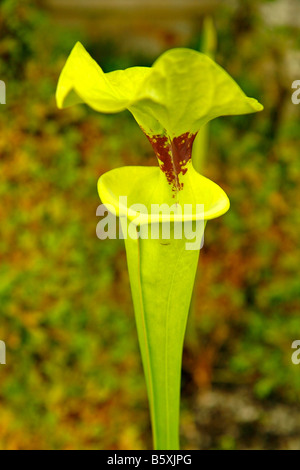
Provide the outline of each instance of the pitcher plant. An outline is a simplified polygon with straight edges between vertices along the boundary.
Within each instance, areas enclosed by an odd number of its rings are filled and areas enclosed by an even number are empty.
[[[223,190],[216,184],[200,174],[194,169],[191,156],[194,140],[201,127],[218,116],[252,113],[262,110],[262,106],[256,99],[247,97],[237,84],[224,70],[205,54],[185,48],[172,49],[162,54],[151,67],[135,67],[104,73],[81,44],[77,43],[69,56],[59,79],[56,98],[58,107],[63,108],[80,103],[85,103],[100,113],[115,113],[128,109],[132,114],[152,146],[158,161],[158,167],[136,166],[116,168],[102,175],[97,183],[101,202],[115,215],[120,217],[126,253],[138,335],[149,401],[154,444],[154,449],[169,450],[179,449],[179,421],[181,366],[184,337],[203,233],[207,220],[222,216],[229,208],[229,199]],[[189,224],[190,231],[183,230],[185,223]],[[167,236],[163,232],[168,225]]]

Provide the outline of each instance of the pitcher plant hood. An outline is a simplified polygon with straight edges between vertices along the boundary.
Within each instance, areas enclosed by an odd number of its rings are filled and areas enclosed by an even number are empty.
[[[256,99],[247,97],[234,80],[228,75],[226,71],[207,56],[197,51],[184,48],[172,49],[162,54],[154,63],[152,67],[135,67],[104,73],[100,66],[94,61],[82,45],[78,42],[73,49],[60,76],[56,93],[58,107],[63,108],[79,103],[85,103],[97,111],[104,113],[116,113],[126,109],[130,111],[150,142],[156,154],[160,168],[168,187],[163,184],[159,171],[150,170],[147,190],[143,184],[139,184],[139,191],[134,191],[135,200],[142,203],[149,201],[149,193],[159,202],[167,202],[174,199],[179,203],[205,203],[210,214],[207,218],[212,218],[212,207],[215,203],[216,191],[223,202],[216,207],[215,216],[222,215],[229,207],[229,202],[222,190],[194,170],[191,161],[193,142],[200,128],[209,121],[219,116],[245,114],[259,111],[264,108]],[[125,168],[116,176],[123,189],[123,194],[129,194],[132,179],[136,180],[139,172],[145,179],[145,170]],[[112,188],[105,185],[114,181],[114,174],[104,178],[99,184],[102,199],[112,195]],[[207,200],[210,193],[213,197],[211,203]],[[206,201],[202,200],[205,188]]]

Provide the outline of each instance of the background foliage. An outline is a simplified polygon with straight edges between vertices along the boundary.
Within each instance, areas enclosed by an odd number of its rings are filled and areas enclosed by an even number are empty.
[[[152,149],[129,114],[102,116],[82,106],[58,112],[54,98],[58,75],[73,44],[79,38],[107,71],[132,65],[150,65],[155,58],[145,54],[120,54],[116,45],[92,40],[84,33],[55,24],[36,2],[3,0],[0,9],[0,78],[7,83],[7,104],[0,109],[0,336],[7,344],[7,366],[0,366],[0,449],[151,449],[151,435],[145,388],[138,348],[123,243],[116,240],[101,242],[96,238],[97,179],[103,172],[121,165],[156,165]],[[291,362],[291,342],[300,337],[300,308],[299,243],[300,209],[299,110],[291,101],[291,82],[299,78],[290,66],[288,53],[299,50],[299,30],[294,26],[267,26],[260,15],[260,2],[244,1],[235,11],[225,6],[217,10],[215,17],[219,44],[216,59],[235,79],[249,96],[254,96],[265,105],[265,111],[257,115],[217,119],[212,123],[209,149],[204,174],[220,185],[230,197],[231,209],[225,216],[208,224],[204,248],[201,254],[192,315],[188,328],[183,364],[182,395],[182,443],[184,448],[293,448],[300,449],[300,368]],[[174,44],[198,48],[201,41],[201,27],[190,44]]]

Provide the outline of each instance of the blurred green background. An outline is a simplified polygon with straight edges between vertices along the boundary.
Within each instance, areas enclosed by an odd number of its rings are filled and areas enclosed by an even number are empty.
[[[0,365],[0,449],[149,449],[152,445],[147,399],[136,334],[123,242],[116,240],[99,241],[96,236],[97,180],[104,171],[123,165],[157,165],[152,148],[128,112],[104,117],[82,105],[59,112],[54,101],[58,76],[74,43],[79,39],[106,71],[136,65],[151,65],[160,53],[171,47],[185,46],[197,49],[201,48],[203,17],[210,13],[215,23],[218,39],[216,61],[230,73],[246,93],[264,103],[265,111],[255,115],[220,118],[212,123],[206,164],[203,173],[221,186],[229,195],[232,209],[224,216],[207,225],[204,249],[201,253],[192,314],[183,355],[181,439],[183,449],[300,449],[300,366],[291,362],[291,343],[300,337],[300,161],[299,157],[300,107],[291,103],[291,83],[300,77],[299,2],[290,0],[223,2],[168,1],[160,7],[157,1],[30,1],[2,0],[0,7],[0,77],[7,85],[7,105],[0,105],[0,336],[7,346],[7,365]]]

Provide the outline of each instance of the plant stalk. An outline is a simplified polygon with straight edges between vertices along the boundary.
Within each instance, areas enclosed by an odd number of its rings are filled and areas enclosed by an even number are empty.
[[[186,239],[179,240],[172,238],[168,240],[141,239],[133,240],[129,238],[125,240],[127,257],[138,335],[149,399],[154,445],[155,450],[179,450],[179,428],[180,392],[182,351],[187,320],[199,255],[199,250],[185,250]],[[141,229],[148,230],[147,226]]]

